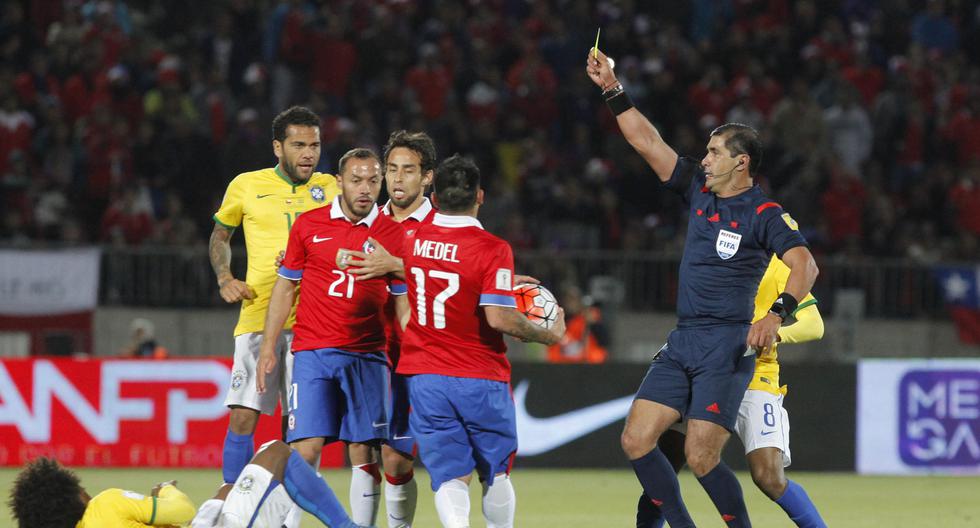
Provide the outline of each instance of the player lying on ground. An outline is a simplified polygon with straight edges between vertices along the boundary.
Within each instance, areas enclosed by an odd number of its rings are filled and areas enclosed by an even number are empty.
[[[328,485],[299,454],[282,441],[277,440],[264,444],[241,473],[233,484],[225,484],[220,487],[215,497],[203,503],[192,523],[192,528],[242,528],[246,527],[263,528],[280,528],[286,520],[293,502],[331,528],[353,528],[359,526],[352,521]]]
[[[755,372],[741,403],[735,428],[736,433],[742,441],[753,480],[760,490],[781,507],[800,528],[826,528],[825,524],[815,506],[802,486],[786,478],[784,470],[791,462],[789,443],[789,417],[782,405],[787,386],[780,386],[777,344],[760,352],[756,360]],[[823,338],[824,325],[814,297],[809,293],[793,314],[793,321],[778,329],[778,343],[800,343]],[[755,302],[755,321],[765,316],[771,303],[784,288],[790,269],[774,255],[760,283]],[[670,461],[675,470],[679,471],[685,462],[684,447],[685,424],[677,424],[661,436],[658,445]],[[661,528],[665,522],[662,511],[643,493],[638,503],[637,528]]]
[[[20,528],[90,528],[160,526],[166,527],[184,525],[195,515],[194,505],[186,495],[176,487],[176,480],[157,484],[147,495],[115,488],[106,489],[94,497],[90,497],[75,474],[52,459],[41,457],[30,462],[16,477],[8,504]]]

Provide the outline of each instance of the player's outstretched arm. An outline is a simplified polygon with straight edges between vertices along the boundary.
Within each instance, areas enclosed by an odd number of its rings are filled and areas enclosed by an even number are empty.
[[[824,323],[822,317],[816,304],[808,304],[794,313],[795,322],[789,325],[781,326],[778,330],[779,341],[782,343],[801,343],[821,339],[824,334]]]
[[[664,141],[659,132],[647,118],[635,108],[609,64],[607,56],[600,51],[590,48],[587,59],[587,74],[602,91],[603,97],[616,115],[617,122],[625,138],[630,144],[647,162],[663,183],[669,181],[678,157],[677,153]]]
[[[259,362],[257,367],[256,388],[259,393],[265,393],[265,376],[272,372],[277,362],[275,347],[284,325],[288,318],[296,297],[296,290],[294,281],[279,276],[274,284],[271,294],[263,331],[263,338],[260,347]]]
[[[230,270],[231,255],[230,240],[234,231],[216,222],[209,240],[209,256],[211,264],[216,276],[222,298],[229,303],[239,302],[243,299],[252,299],[255,295],[245,282],[235,279]]]
[[[550,330],[534,324],[514,308],[501,306],[484,306],[488,324],[496,330],[526,341],[536,342],[548,345],[556,344],[565,335],[565,322],[563,309],[559,308],[558,316],[553,326]]]

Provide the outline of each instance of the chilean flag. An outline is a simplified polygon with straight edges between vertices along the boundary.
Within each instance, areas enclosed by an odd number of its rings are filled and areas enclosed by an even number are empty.
[[[980,266],[976,267],[941,267],[936,270],[939,282],[952,319],[956,326],[960,340],[965,343],[974,344],[980,344]]]

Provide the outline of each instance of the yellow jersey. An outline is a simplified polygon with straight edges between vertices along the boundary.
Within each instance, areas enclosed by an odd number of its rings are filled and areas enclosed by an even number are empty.
[[[795,321],[788,325],[781,327],[778,332],[781,343],[796,343],[819,339],[823,336],[823,322],[816,305],[817,301],[809,292],[792,315]],[[784,291],[791,269],[774,255],[761,281],[755,301],[754,322],[765,317],[776,298]],[[779,370],[777,346],[775,344],[770,350],[760,353],[757,358],[754,376],[747,389],[764,391],[776,394],[786,394],[786,387],[779,386]]]
[[[87,506],[82,519],[77,523],[76,528],[129,528],[153,526],[178,526],[188,524],[196,514],[196,508],[192,501],[181,491],[174,486],[169,485],[162,487],[157,498],[130,491],[114,488],[103,491],[90,500]]]
[[[244,229],[247,253],[247,271],[245,282],[253,290],[255,298],[243,300],[238,323],[234,331],[235,336],[247,333],[262,331],[273,285],[277,278],[275,263],[278,253],[286,248],[289,231],[299,215],[305,212],[331,203],[340,192],[335,177],[328,174],[314,173],[306,183],[295,184],[277,167],[240,174],[230,182],[219,209],[214,216],[214,221],[232,231],[241,225]],[[295,305],[284,327],[291,328],[295,320]]]

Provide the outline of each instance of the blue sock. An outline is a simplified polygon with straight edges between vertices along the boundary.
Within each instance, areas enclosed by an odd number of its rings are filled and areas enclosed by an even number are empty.
[[[712,500],[728,527],[733,528],[751,527],[741,487],[734,473],[722,461],[717,466],[705,475],[697,479]]]
[[[644,492],[639,499],[637,507],[636,528],[664,528],[665,520],[659,507],[654,504]]]
[[[323,523],[332,528],[349,528],[356,527],[339,501],[328,485],[304,459],[297,452],[293,451],[288,458],[285,469],[283,483],[288,494],[299,507],[312,514]]]
[[[223,479],[225,483],[234,483],[238,476],[254,455],[254,440],[252,434],[244,435],[239,435],[233,432],[229,429],[226,434],[223,449],[222,467]]]
[[[630,462],[646,494],[654,505],[659,507],[671,528],[693,528],[695,525],[681,497],[679,484],[676,473],[667,458],[659,448],[655,448],[647,454]],[[638,510],[638,521],[640,513]]]
[[[798,527],[805,528],[825,528],[827,526],[821,517],[815,506],[802,486],[788,479],[788,484],[784,493],[780,498],[775,501],[787,514],[790,518]]]

